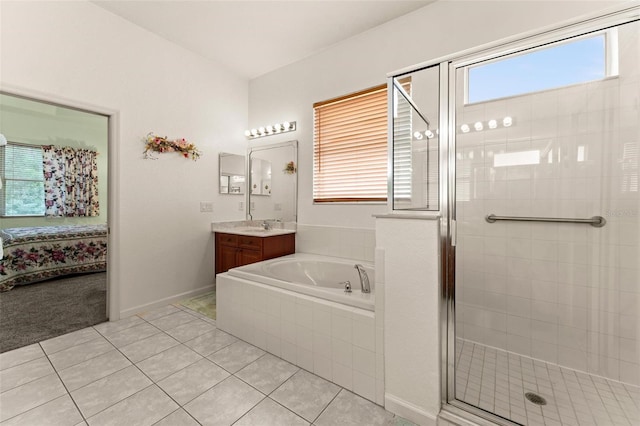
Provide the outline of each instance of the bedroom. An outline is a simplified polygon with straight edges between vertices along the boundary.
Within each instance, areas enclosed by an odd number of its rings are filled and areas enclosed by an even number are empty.
[[[108,117],[12,96],[0,93],[0,108],[2,135],[8,141],[0,148],[1,204],[0,232],[2,237],[3,257],[0,261],[0,316],[2,327],[0,348],[2,352],[104,321],[107,317],[106,294],[108,159]]]

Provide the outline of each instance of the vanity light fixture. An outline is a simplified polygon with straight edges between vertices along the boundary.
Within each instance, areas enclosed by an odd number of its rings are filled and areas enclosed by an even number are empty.
[[[253,139],[276,134],[288,132],[296,130],[296,121],[290,122],[286,121],[281,123],[277,123],[273,125],[269,125],[262,127],[249,129],[244,132],[245,136],[250,139]]]

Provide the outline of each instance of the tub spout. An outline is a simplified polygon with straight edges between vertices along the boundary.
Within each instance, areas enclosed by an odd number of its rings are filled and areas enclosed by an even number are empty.
[[[353,267],[358,271],[360,279],[361,289],[362,293],[370,293],[370,285],[368,276],[365,269],[364,268],[361,264],[357,264]]]

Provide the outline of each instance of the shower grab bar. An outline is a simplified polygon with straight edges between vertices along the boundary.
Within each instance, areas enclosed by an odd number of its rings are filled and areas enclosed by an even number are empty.
[[[590,218],[580,219],[582,218],[563,218],[541,217],[529,217],[507,216],[497,216],[493,214],[490,214],[485,217],[486,222],[493,223],[499,220],[510,221],[525,221],[548,222],[575,223],[584,223],[596,227],[603,227],[606,223],[605,217],[599,216],[594,216]]]

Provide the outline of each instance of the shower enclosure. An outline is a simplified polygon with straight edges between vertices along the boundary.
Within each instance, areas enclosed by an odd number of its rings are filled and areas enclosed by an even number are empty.
[[[640,204],[638,159],[640,147],[640,25],[637,7],[437,64],[449,71],[439,77],[448,99],[440,101],[440,148],[440,212],[443,216],[443,401],[446,410],[466,417],[470,412],[475,421],[527,425],[640,425]],[[407,73],[393,76],[397,87]]]

